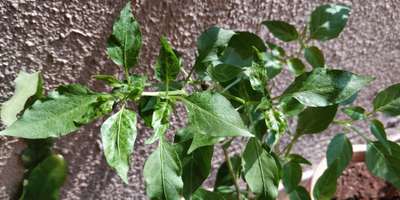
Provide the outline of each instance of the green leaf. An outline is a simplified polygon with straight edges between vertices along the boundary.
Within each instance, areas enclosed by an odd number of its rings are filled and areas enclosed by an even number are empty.
[[[223,62],[226,63],[231,64],[242,67],[249,66],[254,57],[254,48],[262,52],[266,52],[267,48],[263,40],[255,34],[250,32],[237,32],[231,39],[228,44],[228,49],[224,53],[222,57]]]
[[[6,129],[0,132],[0,135],[5,135],[32,139],[36,139],[52,137],[59,137],[65,135],[78,129],[82,122],[86,122],[89,121],[88,116],[84,115],[95,112],[98,108],[96,103],[98,103],[100,95],[57,95],[45,101],[36,101],[31,108],[27,109],[19,119]]]
[[[298,39],[299,35],[295,27],[292,25],[286,22],[282,21],[264,21],[263,23],[273,35],[274,36],[279,39],[283,41],[288,42],[293,41]]]
[[[378,140],[387,150],[390,154],[391,152],[391,150],[389,142],[387,139],[387,137],[384,126],[383,125],[379,120],[375,119],[373,120],[372,120],[370,125],[370,129],[372,133]]]
[[[214,192],[208,191],[202,188],[199,188],[194,194],[192,200],[225,200],[225,198],[220,194],[216,192]]]
[[[278,57],[282,58],[285,57],[286,53],[284,49],[281,47],[275,44],[270,42],[266,42],[268,46],[268,47],[271,51],[272,55]]]
[[[300,164],[294,161],[288,161],[283,167],[282,173],[283,172],[282,178],[282,182],[285,188],[285,190],[287,193],[291,193],[292,191],[296,189],[297,185],[301,182],[302,174],[302,170]]]
[[[146,192],[148,196],[151,200],[155,199],[160,200],[180,200],[183,187],[182,174],[182,169],[181,162],[178,155],[176,151],[176,147],[163,139],[161,139],[158,147],[149,157],[146,162],[144,166],[144,176],[146,187]]]
[[[214,186],[214,191],[217,191],[219,187],[220,188],[226,186],[232,186],[234,185],[234,181],[228,167],[228,165],[226,161],[223,163],[222,163],[217,172],[216,178]],[[235,173],[236,177],[240,177],[241,172],[242,168],[242,161],[240,156],[236,155],[235,156],[231,156],[230,159],[234,173]]]
[[[100,75],[96,75],[93,77],[97,80],[99,80],[105,82],[105,84],[106,84],[114,88],[122,87],[122,85],[121,81],[116,78],[115,76],[111,75],[104,75],[98,74]]]
[[[365,111],[365,109],[359,106],[352,106],[354,107],[350,107],[344,108],[342,109],[343,113],[344,113],[349,117],[354,120],[362,120],[367,118]]]
[[[352,158],[352,146],[350,142],[347,137],[343,134],[337,134],[331,141],[328,147],[327,154],[327,160],[328,168],[324,172],[321,177],[319,177],[314,187],[313,194],[316,199],[327,200],[332,198],[336,191],[336,186],[337,180],[348,165]]]
[[[25,143],[29,146],[23,150],[21,157],[21,159],[26,170],[25,175],[30,174],[31,170],[35,167],[46,158],[52,154],[53,139],[50,138],[46,139],[31,139],[25,140]]]
[[[201,34],[197,42],[198,55],[196,59],[195,69],[198,74],[203,75],[207,68],[207,63],[216,59],[217,59],[219,53],[221,49],[225,48],[228,44],[228,43],[231,38],[235,33],[234,31],[224,29],[217,27],[211,27]]]
[[[298,76],[304,73],[306,68],[302,61],[298,58],[289,58],[291,59],[287,60],[288,69],[296,76]]]
[[[279,106],[284,114],[288,116],[295,116],[302,112],[305,108],[306,107],[297,100],[298,99],[292,98],[288,98],[286,99],[281,101]]]
[[[161,41],[161,47],[155,68],[156,72],[156,77],[160,80],[167,84],[172,81],[176,79],[178,74],[179,74],[182,63],[181,59],[172,48],[168,41],[165,37],[162,37],[160,41]]]
[[[337,177],[341,176],[341,172],[347,167],[352,158],[352,147],[351,143],[348,138],[344,134],[340,133],[335,136],[331,141],[328,146],[326,157],[327,157],[327,163],[328,167],[334,163],[335,162],[337,162]]]
[[[234,79],[244,70],[239,67],[233,65],[227,64],[220,64],[216,66],[209,66],[207,69],[207,71],[212,79],[219,82],[225,82]]]
[[[157,97],[142,96],[138,102],[139,105],[138,106],[139,114],[144,121],[145,125],[149,127],[151,127],[153,113],[156,108],[157,103]]]
[[[154,130],[154,132],[153,136],[145,141],[146,144],[151,144],[158,140],[160,138],[164,136],[169,127],[169,119],[172,113],[173,109],[171,105],[168,101],[162,101],[157,103],[152,117],[152,126]]]
[[[22,195],[19,200],[43,199],[50,200],[59,200],[59,192],[61,187],[64,183],[67,175],[67,164],[63,157],[60,155],[53,154],[45,159],[34,168],[28,178],[25,182]]]
[[[334,161],[334,164],[333,164],[326,169],[322,175],[317,181],[315,187],[314,185],[313,195],[315,199],[322,200],[331,200],[336,191],[337,181],[337,167],[338,163]]]
[[[278,167],[276,162],[273,156],[268,153],[262,146],[260,142],[255,138],[251,138],[247,144],[242,156],[244,169],[244,177],[250,188],[253,192],[259,195],[264,199],[274,199],[278,196],[279,173]]]
[[[107,53],[108,55],[114,63],[126,69],[132,68],[136,64],[138,60],[138,56],[142,45],[142,38],[139,25],[132,13],[131,7],[131,3],[129,1],[121,11],[119,16],[115,22],[114,21],[113,30],[111,35],[107,41]]]
[[[246,69],[245,73],[249,79],[251,85],[253,90],[258,91],[264,94],[268,79],[268,74],[266,69],[258,63],[254,62],[253,62],[252,66]]]
[[[300,164],[304,164],[311,165],[310,161],[309,161],[300,155],[296,154],[291,154],[286,157],[289,163],[290,162],[295,162]]]
[[[400,155],[400,146],[396,143],[388,141],[392,153],[391,155],[383,145],[379,142],[367,142],[367,149],[366,153],[365,162],[369,170],[372,174],[385,180],[391,183],[398,189],[400,189],[400,158],[397,156]]]
[[[322,107],[330,105],[342,103],[350,98],[360,90],[371,82],[373,79],[367,76],[362,76],[354,74],[353,73],[341,70],[334,70],[323,68],[315,68],[312,72],[308,72],[296,78],[294,82],[286,89],[282,96],[281,101],[293,97],[295,98],[304,105],[314,107]]]
[[[215,144],[224,140],[225,137],[219,137],[207,135],[201,134],[203,133],[196,132],[193,137],[193,140],[190,147],[188,151],[189,154],[198,148],[206,146],[210,146]],[[193,131],[195,130],[191,130],[189,131]]]
[[[27,102],[34,96],[40,96],[42,92],[42,80],[40,72],[36,72],[31,74],[21,71],[18,75],[14,82],[15,82],[15,89],[14,94],[8,101],[4,102],[1,106],[1,110],[0,114],[3,125],[9,126],[17,120],[17,116],[24,110]]]
[[[189,154],[186,153],[190,145],[191,140],[190,140],[176,144],[182,148],[181,158],[183,171],[182,170],[183,190],[183,194],[186,199],[190,199],[192,195],[202,184],[206,180],[210,173],[211,167],[211,161],[213,154],[213,146],[207,146],[199,148]]]
[[[310,196],[308,192],[305,188],[301,186],[297,186],[290,194],[289,192],[289,199],[292,200],[311,200]]]
[[[310,34],[310,38],[318,40],[324,41],[338,37],[344,28],[347,22],[351,8],[347,6],[339,4],[327,4],[318,7],[312,12],[309,26]]]
[[[104,149],[104,153],[109,166],[116,170],[118,174],[122,179],[126,183],[128,183],[128,175],[130,155],[133,153],[134,144],[136,139],[137,132],[136,127],[136,113],[127,109],[123,106],[120,111],[119,111],[110,117],[102,124],[101,129],[101,136],[102,142]]]
[[[328,128],[328,127],[333,120],[336,114],[338,106],[336,105],[332,105],[334,106],[320,107],[309,107],[299,114],[296,132],[300,134],[310,134],[319,133],[323,131]]]
[[[198,93],[195,93],[186,98],[178,97],[185,105],[187,109],[189,121],[188,122],[188,127],[197,133],[205,135],[217,137],[232,136],[246,136],[251,137],[253,136],[247,129],[240,117],[239,113],[235,110],[227,99],[221,95],[217,93],[207,92],[202,92]]]
[[[373,101],[374,111],[377,111],[382,112],[390,116],[396,116],[400,115],[400,83],[391,86],[379,92],[376,96]]]
[[[311,46],[304,49],[304,56],[308,63],[314,68],[324,67],[325,65],[325,61],[324,56],[322,52],[319,48],[315,46]]]

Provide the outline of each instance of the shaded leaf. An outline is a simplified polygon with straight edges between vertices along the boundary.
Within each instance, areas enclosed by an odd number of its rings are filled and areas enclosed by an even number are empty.
[[[372,133],[378,140],[386,149],[390,154],[391,152],[391,150],[389,142],[387,139],[387,137],[385,129],[383,125],[379,120],[375,119],[370,121],[370,129]]]
[[[207,69],[207,71],[212,79],[219,82],[225,82],[233,79],[237,77],[237,76],[244,70],[236,66],[228,64],[220,64],[216,66],[209,66]]]
[[[282,21],[264,21],[263,23],[274,36],[279,39],[283,41],[288,42],[298,39],[299,35],[295,27],[292,25],[286,22]]]
[[[297,186],[290,194],[289,192],[289,199],[292,200],[311,200],[311,198],[308,192],[305,188],[301,186]]]
[[[208,191],[202,188],[199,188],[194,194],[192,200],[224,200],[225,198],[220,194],[216,192],[214,192]]]
[[[300,164],[294,161],[290,161],[283,165],[283,167],[282,174],[283,172],[282,178],[282,182],[285,188],[286,193],[290,193],[297,188],[297,185],[301,182],[302,174],[302,170]]]
[[[232,186],[234,185],[234,181],[232,176],[230,173],[227,162],[225,161],[226,162],[222,163],[217,172],[216,178],[214,186],[214,191],[217,191],[217,189],[223,186]],[[236,177],[240,177],[242,166],[242,162],[241,158],[237,155],[233,156],[231,156],[230,159],[234,173],[235,173]]]
[[[311,46],[304,49],[304,56],[307,61],[313,68],[324,67],[325,65],[325,61],[324,56],[322,52],[319,48],[315,46]]]
[[[55,200],[59,200],[59,192],[61,187],[64,183],[67,175],[67,164],[63,157],[59,155],[54,154],[49,156],[35,167],[30,174],[27,180],[24,185],[22,196],[21,195],[20,200],[42,199]]]
[[[129,1],[121,11],[116,21],[114,22],[112,34],[107,41],[107,52],[108,56],[112,59],[114,63],[126,69],[132,68],[137,62],[139,53],[142,43],[142,38],[139,25],[132,13],[131,7],[131,3]]]
[[[298,120],[297,125],[296,132],[300,134],[309,134],[318,133],[323,131],[328,128],[328,127],[334,119],[336,115],[337,110],[338,106],[336,105],[332,105],[334,106],[320,107],[311,107],[307,108],[302,112],[298,115]]]
[[[287,60],[287,64],[290,71],[296,76],[298,76],[304,73],[306,68],[302,61],[298,58],[289,58],[291,59]]]

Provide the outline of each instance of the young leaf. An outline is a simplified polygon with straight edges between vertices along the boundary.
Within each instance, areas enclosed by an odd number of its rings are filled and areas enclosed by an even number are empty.
[[[67,175],[67,163],[61,155],[52,154],[36,166],[32,171],[26,181],[26,184],[24,184],[22,196],[21,195],[20,200],[42,199],[55,200],[59,200],[59,192],[61,187],[64,183]]]
[[[315,46],[311,46],[304,49],[304,56],[308,63],[314,68],[324,67],[325,65],[325,61],[324,56],[322,52],[319,48]]]
[[[160,41],[161,41],[161,47],[155,68],[156,72],[156,77],[163,82],[168,85],[171,81],[175,80],[180,71],[180,70],[182,63],[181,59],[172,48],[168,41],[165,37],[162,37]]]
[[[355,107],[350,107],[344,108],[342,109],[343,113],[344,113],[349,117],[354,120],[360,120],[368,118],[366,116],[365,109],[361,107],[357,106],[353,106]]]
[[[288,126],[285,115],[279,110],[275,109],[270,109],[264,112],[265,123],[268,130],[268,138],[267,143],[269,147],[273,148],[279,139],[286,131],[288,127]]]
[[[222,163],[217,172],[216,178],[214,186],[214,191],[217,191],[218,188],[226,186],[232,186],[234,185],[234,181],[231,174],[230,173],[227,162],[223,162],[225,163]],[[242,162],[241,158],[237,155],[230,157],[230,159],[234,173],[235,173],[236,177],[240,177],[241,172],[242,168]]]
[[[146,192],[149,198],[152,199],[169,200],[169,199],[180,200],[183,186],[182,176],[182,169],[181,162],[178,155],[176,151],[176,147],[169,143],[163,139],[161,139],[158,147],[149,157],[146,162],[144,166],[144,176],[146,187]]]
[[[370,129],[372,133],[378,140],[386,149],[390,154],[392,153],[391,150],[389,142],[387,139],[387,138],[384,126],[383,125],[379,120],[375,119],[373,120],[372,120],[370,125]]]
[[[292,25],[283,21],[264,21],[263,23],[274,36],[279,39],[283,41],[288,42],[292,41],[297,40],[299,35],[295,27]]]
[[[297,186],[293,191],[289,193],[289,199],[292,200],[311,200],[310,196],[308,192],[305,188],[301,186]]]
[[[391,183],[398,189],[400,189],[400,158],[396,155],[400,155],[400,146],[396,143],[388,141],[392,153],[391,155],[384,145],[379,142],[367,142],[367,148],[365,160],[367,167],[372,174],[385,180]]]
[[[9,126],[17,120],[17,116],[24,110],[26,104],[30,98],[37,95],[40,96],[42,92],[42,79],[39,71],[31,74],[21,71],[15,80],[15,89],[14,94],[8,101],[4,102],[1,106],[1,119],[4,125]]]
[[[154,130],[154,132],[153,136],[145,141],[146,144],[151,144],[153,143],[160,138],[164,136],[165,132],[168,130],[169,126],[169,119],[173,109],[169,102],[167,101],[161,101],[163,102],[158,102],[153,113],[152,120],[152,126]]]
[[[130,2],[125,5],[116,21],[114,22],[112,35],[108,38],[107,45],[107,53],[114,63],[126,69],[132,68],[137,62],[139,53],[142,43],[142,38],[139,25],[132,13],[131,8],[131,4]]]
[[[206,135],[211,136],[219,137],[230,136],[244,136],[251,137],[253,136],[247,129],[240,117],[238,112],[235,110],[227,99],[221,95],[217,93],[205,92],[195,93],[190,96],[186,98],[179,98],[185,105],[187,109],[189,118],[188,127],[193,131],[197,133]]]
[[[337,180],[350,162],[352,158],[352,146],[350,142],[347,137],[343,134],[337,134],[331,141],[328,147],[327,154],[327,160],[328,168],[324,172],[320,178],[318,179],[314,188],[313,194],[316,199],[329,200],[335,194],[336,190],[336,184]]]
[[[302,61],[298,58],[292,58],[288,60],[287,63],[289,70],[296,76],[298,76],[304,73],[306,68]]]
[[[312,72],[308,72],[296,78],[294,82],[286,89],[281,98],[281,101],[293,97],[295,98],[304,105],[314,107],[322,107],[330,105],[342,103],[350,98],[373,80],[371,77],[358,75],[342,70],[334,70],[323,68],[315,68]]]
[[[85,115],[97,109],[96,104],[100,95],[96,95],[57,95],[45,101],[36,101],[30,109],[26,110],[20,119],[19,119],[6,129],[0,132],[0,135],[5,135],[32,139],[36,139],[52,137],[59,137],[65,135],[78,129],[81,124],[78,122],[89,121],[89,120]]]
[[[338,105],[332,105],[334,106],[320,107],[310,107],[301,112],[298,117],[298,121],[297,125],[296,132],[300,134],[310,134],[319,133],[325,130],[330,124],[333,120],[336,114]]]
[[[282,182],[285,188],[286,193],[290,193],[297,188],[297,186],[301,181],[302,174],[302,170],[300,164],[294,161],[290,161],[283,165],[283,169],[282,171],[283,175],[282,176]]]
[[[101,134],[102,142],[104,149],[104,153],[107,161],[110,166],[117,171],[118,174],[122,179],[125,183],[128,183],[129,157],[133,152],[134,145],[136,138],[137,133],[136,126],[136,113],[127,109],[123,106],[120,111],[119,111],[110,117],[102,124],[101,129]]]
[[[244,177],[250,188],[253,192],[262,197],[262,199],[274,199],[278,196],[279,172],[276,161],[273,156],[268,153],[262,146],[260,142],[255,138],[251,138],[247,144],[242,156],[244,169]]]
[[[400,115],[400,83],[391,86],[378,93],[373,101],[374,111],[377,111],[382,112],[390,116],[396,116]]]
[[[340,33],[344,28],[347,22],[349,15],[350,7],[344,5],[336,4],[329,4],[323,5],[318,7],[312,12],[309,26],[310,34],[310,38],[318,40],[324,41],[338,37]]]
[[[225,200],[225,198],[220,194],[216,192],[214,192],[208,191],[202,188],[199,188],[194,194],[192,200]]]

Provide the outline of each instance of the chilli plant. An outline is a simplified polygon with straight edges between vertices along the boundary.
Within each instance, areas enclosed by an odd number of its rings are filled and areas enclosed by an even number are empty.
[[[112,33],[107,42],[107,55],[122,71],[117,75],[94,75],[95,79],[102,81],[110,90],[106,92],[94,91],[80,84],[63,85],[48,93],[44,92],[40,73],[20,73],[16,81],[15,95],[2,106],[1,117],[7,127],[0,135],[25,138],[29,147],[22,153],[22,159],[27,169],[20,199],[58,199],[59,190],[65,179],[67,167],[63,157],[51,151],[52,140],[73,132],[83,125],[88,124],[101,117],[108,116],[99,129],[106,161],[125,182],[129,180],[128,173],[137,133],[137,115],[148,126],[153,128],[153,135],[144,142],[146,146],[157,142],[157,147],[148,158],[143,169],[147,195],[151,199],[177,200],[182,199],[258,199],[267,200],[277,198],[280,181],[291,199],[329,199],[334,195],[338,178],[352,159],[352,146],[346,135],[353,132],[365,139],[367,148],[365,163],[374,176],[381,177],[400,189],[400,145],[388,140],[382,123],[376,119],[378,113],[394,116],[400,115],[400,84],[393,85],[379,92],[373,101],[373,111],[352,104],[360,90],[372,82],[373,78],[330,67],[325,61],[323,53],[314,43],[327,41],[339,36],[348,21],[350,8],[344,5],[330,4],[319,6],[312,12],[308,24],[301,27],[296,27],[286,22],[274,20],[261,22],[275,37],[284,42],[296,44],[297,50],[290,54],[278,45],[265,41],[253,33],[212,27],[201,34],[198,40],[195,62],[187,73],[184,69],[181,54],[174,49],[166,37],[161,37],[159,54],[154,65],[156,81],[148,81],[146,75],[133,74],[132,70],[137,66],[142,40],[141,31],[128,3],[123,9],[114,24]],[[292,153],[291,149],[301,136],[322,133],[332,122],[343,128],[330,142],[327,153],[327,169],[318,180],[311,196],[301,184],[302,165],[310,165],[309,161],[297,154]],[[165,136],[170,124],[170,118],[177,105],[184,105],[187,113],[187,125],[175,133],[173,138]],[[218,169],[215,185],[204,189],[203,184],[210,174],[214,148],[222,148],[226,160]],[[282,70],[287,70],[293,81],[281,94],[274,96],[271,92],[272,81]],[[237,137],[247,144],[241,152],[229,152],[229,147]],[[370,124],[371,136],[353,123],[363,120]],[[286,146],[280,140],[286,133],[291,139]],[[347,118],[335,119],[337,112],[343,112]]]

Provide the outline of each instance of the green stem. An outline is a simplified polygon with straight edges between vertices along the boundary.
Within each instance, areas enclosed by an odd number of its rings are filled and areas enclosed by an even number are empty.
[[[185,80],[184,85],[185,87],[190,79],[191,81],[191,77],[195,70],[195,66],[193,66],[189,72]]]
[[[233,179],[234,185],[237,195],[237,200],[241,200],[241,196],[239,184],[237,180],[237,178],[232,165],[230,158],[228,153],[227,148],[222,148],[224,153],[225,159],[226,162],[230,173]]]
[[[241,77],[238,78],[227,86],[227,87],[224,88],[222,92],[226,92],[227,91],[235,85],[241,81]]]
[[[301,134],[296,133],[289,144],[288,144],[284,150],[285,154],[284,155],[285,157],[289,155],[294,145],[298,140],[300,138]]]
[[[242,104],[246,104],[246,101],[243,99],[233,95],[226,93],[222,93],[226,98],[236,101]]]
[[[171,96],[186,96],[188,95],[186,91],[182,90],[177,90],[173,91],[165,91],[149,92],[144,92],[140,95],[145,96],[160,96],[160,97],[168,95]]]
[[[124,68],[124,73],[126,80],[129,86],[131,83],[131,81],[129,77],[129,72],[128,68]]]

